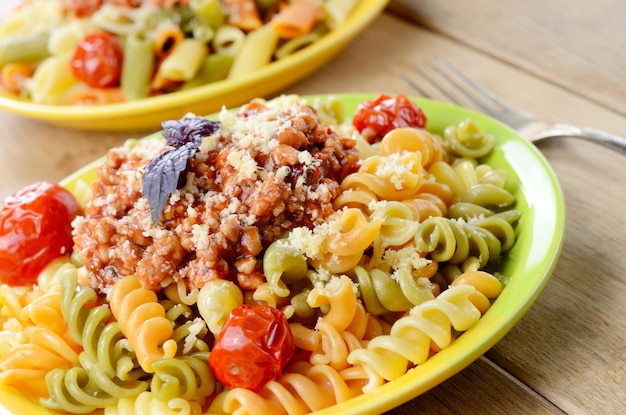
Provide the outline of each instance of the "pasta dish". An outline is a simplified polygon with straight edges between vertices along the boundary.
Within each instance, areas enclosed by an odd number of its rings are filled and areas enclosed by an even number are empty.
[[[56,221],[68,229],[48,229],[15,246],[41,246],[41,253],[1,252],[9,235],[0,236],[0,384],[16,388],[46,409],[82,414],[103,410],[105,414],[300,414],[313,412],[371,392],[425,362],[473,327],[503,290],[507,277],[493,270],[516,242],[516,225],[520,218],[505,172],[480,161],[493,151],[496,137],[482,132],[472,119],[448,127],[439,135],[428,131],[428,115],[406,97],[381,94],[376,100],[362,102],[355,115],[346,121],[341,101],[330,98],[309,103],[297,96],[253,100],[237,111],[222,110],[214,120],[192,115],[163,123],[163,132],[110,150],[98,169],[94,183],[84,183],[70,196],[50,182],[19,191],[0,211],[0,229],[28,227],[16,212],[54,207]]]
[[[357,0],[29,0],[22,0],[21,5],[0,22],[0,92],[37,104],[50,105],[87,105],[126,102],[193,88],[222,80],[242,77],[278,60],[282,59],[313,43],[343,23],[358,4]]]

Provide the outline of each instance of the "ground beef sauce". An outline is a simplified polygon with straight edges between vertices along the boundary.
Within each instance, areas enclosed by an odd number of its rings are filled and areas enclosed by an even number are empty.
[[[98,170],[98,179],[92,186],[94,198],[87,207],[85,215],[74,221],[74,247],[85,264],[85,282],[104,293],[121,276],[135,274],[146,288],[158,290],[176,280],[185,280],[189,288],[201,287],[208,281],[218,278],[236,280],[243,290],[253,290],[264,281],[261,261],[264,248],[292,228],[300,226],[311,227],[326,220],[333,211],[332,202],[340,193],[339,184],[344,177],[357,169],[359,160],[353,139],[340,136],[322,123],[313,108],[305,104],[277,105],[253,101],[236,114],[224,111],[220,114],[220,127],[215,134],[204,138],[196,155],[189,160],[187,170],[181,174],[179,189],[169,198],[156,225],[152,222],[148,200],[141,195],[141,171],[148,161],[162,150],[163,144],[155,140],[144,140],[135,148],[123,147],[110,150],[104,164]]]

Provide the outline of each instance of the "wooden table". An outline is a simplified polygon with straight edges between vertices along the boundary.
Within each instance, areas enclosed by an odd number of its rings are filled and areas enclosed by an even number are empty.
[[[625,221],[626,191],[622,177],[626,177],[626,157],[577,139],[542,143],[541,149],[556,172],[564,193],[567,211],[567,229],[562,254],[550,282],[530,310],[510,332],[482,358],[436,388],[394,410],[389,414],[622,414],[626,405],[626,225]],[[623,31],[626,3],[618,0],[569,0],[538,1],[490,0],[445,1],[433,0],[395,0],[388,11],[349,45],[345,52],[313,76],[283,91],[287,93],[378,92],[414,94],[400,76],[440,54],[509,101],[548,120],[595,126],[626,136],[626,38]],[[85,132],[64,129],[0,112],[0,158],[0,198],[36,180],[58,180],[128,138],[128,134]]]

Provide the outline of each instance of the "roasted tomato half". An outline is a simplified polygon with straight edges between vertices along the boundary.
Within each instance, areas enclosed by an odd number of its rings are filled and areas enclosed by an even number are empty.
[[[123,50],[121,45],[116,36],[110,33],[102,31],[98,31],[87,34],[77,45],[70,62],[72,72],[76,78],[82,81],[88,85],[95,88],[103,88],[112,87],[118,85],[121,77],[123,58]]]
[[[7,198],[0,212],[0,282],[15,286],[29,285],[35,283],[39,274],[49,262],[60,256],[69,254],[73,247],[71,221],[81,213],[81,207],[69,191],[57,184],[49,182],[38,182],[24,188]]]
[[[353,118],[353,126],[371,143],[378,141],[388,132],[396,128],[404,127],[425,128],[426,122],[426,116],[420,107],[405,96],[401,95],[394,97],[382,93],[379,97],[372,101],[365,101],[359,104]]]
[[[209,363],[212,371],[218,380],[228,388],[242,387],[257,392],[269,381],[278,376],[294,354],[295,347],[291,331],[284,313],[276,308],[264,305],[258,305],[252,306],[244,304],[232,310],[224,324],[209,357]]]

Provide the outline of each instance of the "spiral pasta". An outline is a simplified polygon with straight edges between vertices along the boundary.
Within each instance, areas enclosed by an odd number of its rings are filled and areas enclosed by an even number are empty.
[[[338,273],[345,272],[354,267],[362,257],[364,250],[368,248],[376,238],[382,223],[382,219],[378,217],[368,218],[361,210],[354,208],[346,208],[331,217],[328,222],[311,230],[304,227],[292,229],[288,234],[284,242],[279,240],[270,250],[270,264],[274,264],[277,260],[273,256],[289,255],[292,266],[302,266],[302,257],[297,256],[301,254],[305,256],[315,269],[322,268],[332,273]],[[283,294],[288,294],[281,287],[279,279],[285,274],[268,268],[271,273],[268,282]],[[299,280],[303,277],[302,272],[293,272],[291,277]]]
[[[104,415],[199,415],[203,414],[200,404],[196,402],[190,402],[178,397],[165,401],[156,398],[154,393],[146,391],[138,395],[136,399],[121,399],[115,404],[104,408]]]
[[[392,277],[391,273],[375,268],[368,271],[362,267],[358,266],[354,268],[355,279],[358,284],[360,293],[368,311],[375,315],[379,315],[391,312],[407,311],[414,306],[434,298],[431,285],[428,278],[415,278],[407,267],[401,267]]]
[[[312,104],[318,113],[323,123],[327,125],[339,125],[343,124],[346,116],[343,103],[339,97],[334,95],[331,95],[323,99],[317,97]]]
[[[219,129],[203,141],[197,155],[190,158],[180,187],[168,199],[162,222],[140,230],[146,202],[132,177],[159,151],[155,143],[133,142],[115,151],[90,192],[83,186],[77,190],[86,208],[102,213],[102,200],[86,201],[100,192],[124,201],[107,207],[117,215],[75,231],[75,237],[111,230],[116,246],[95,243],[99,261],[116,254],[121,262],[133,250],[163,249],[150,272],[117,275],[113,270],[87,269],[84,250],[57,260],[40,274],[34,288],[0,286],[0,383],[17,386],[34,396],[44,408],[72,413],[137,414],[302,414],[336,405],[397,378],[452,343],[478,322],[502,292],[508,276],[498,273],[498,264],[516,243],[516,224],[522,217],[505,171],[486,164],[479,158],[493,150],[494,140],[470,121],[449,127],[441,137],[420,128],[396,128],[376,143],[370,143],[350,126],[327,128],[297,96],[287,96],[274,102],[254,101],[240,114],[222,112]],[[219,349],[224,324],[234,331],[228,342],[250,341],[237,336],[237,324],[261,320],[239,320],[236,311],[258,307],[280,316],[281,328],[295,348],[257,393],[235,385],[226,390],[219,380],[224,371],[245,370],[248,348],[242,365],[218,366],[208,358]],[[229,140],[254,141],[259,133],[264,139],[248,162],[235,163],[231,152],[217,153],[212,151]],[[215,190],[219,181],[235,180],[244,166],[255,174],[230,190],[245,196],[232,201]],[[322,117],[334,123],[345,119],[340,101],[316,102]],[[173,245],[202,247],[194,251],[179,250],[186,260],[165,270],[159,264],[169,261]],[[319,133],[330,144],[316,153],[295,148],[307,140],[314,141]],[[278,174],[261,165],[281,162],[290,159]],[[275,121],[278,113],[294,115],[283,128]],[[254,339],[252,353],[270,352]],[[249,215],[250,209],[267,209],[269,216]],[[252,180],[268,185],[257,192],[249,186]],[[205,238],[216,227],[215,239]],[[275,220],[277,224],[267,227],[263,223]],[[302,192],[288,193],[290,186]]]
[[[510,249],[515,239],[514,229],[510,223],[500,218],[490,218],[493,220],[480,219],[468,222],[453,219],[438,217],[431,217],[420,224],[415,235],[415,241],[417,248],[424,252],[428,252],[435,261],[442,262],[448,262],[454,264],[459,264],[471,257],[477,258],[480,263],[481,267],[485,267],[489,261],[495,261],[505,252]]]
[[[368,343],[367,348],[352,351],[347,359],[350,364],[364,366],[370,378],[370,383],[363,390],[370,391],[372,386],[380,384],[383,379],[389,381],[397,378],[406,372],[409,364],[415,365],[422,363],[428,358],[432,341],[440,350],[449,346],[453,339],[451,330],[465,331],[472,327],[481,317],[481,313],[468,298],[477,290],[473,286],[465,285],[459,285],[448,289],[434,299],[423,303],[411,309],[410,314],[397,320],[393,325],[389,334],[374,338]]]
[[[300,362],[287,368],[286,373],[275,380],[268,382],[258,394],[242,388],[238,388],[223,392],[222,396],[215,399],[220,404],[218,410],[223,410],[228,413],[243,413],[253,415],[273,415],[303,413],[319,410],[345,401],[361,393],[362,382],[367,377],[363,371],[358,369],[347,369],[343,371],[338,371],[326,365],[312,365],[306,362]]]
[[[304,285],[311,285],[304,281],[303,284],[291,285],[290,290],[298,291],[297,295],[290,297],[282,297],[276,294],[271,288],[269,283],[262,283],[251,293],[246,293],[244,300],[245,303],[249,305],[257,305],[264,304],[282,311],[286,318],[292,318],[296,312],[296,305],[298,308],[298,312],[300,315],[311,314],[311,311],[309,307],[303,305],[301,297],[304,293]]]
[[[476,308],[484,314],[490,308],[492,299],[498,297],[502,291],[503,286],[500,280],[492,274],[478,269],[477,263],[473,263],[462,271],[454,273],[451,277],[449,273],[448,278],[453,277],[450,286],[469,285],[473,286],[477,290],[469,298]]]
[[[188,401],[198,402],[200,405],[204,404],[206,398],[214,392],[216,386],[216,382],[208,366],[208,351],[174,358],[166,358],[158,360],[153,363],[154,375],[151,380],[150,389],[156,398],[165,402],[178,398]]]
[[[354,209],[344,209],[339,216],[339,222],[341,226],[340,232],[332,233],[326,236],[324,243],[326,254],[321,262],[318,259],[313,261],[317,269],[322,265],[331,272],[336,273],[344,272],[350,269],[356,265],[362,256],[365,249],[370,246],[378,234],[382,223],[382,219],[378,217],[373,216],[368,219],[360,210]]]
[[[410,198],[401,201],[412,209],[416,220],[420,222],[431,216],[449,216],[449,210],[455,201],[455,196],[451,189],[447,184],[437,181],[433,175],[429,173],[425,177],[418,192]]]
[[[351,189],[345,189],[334,201],[333,206],[336,210],[340,210],[343,208],[356,208],[368,213],[371,213],[370,205],[371,207],[378,201],[378,197],[373,192],[368,189],[360,188],[355,189],[349,188]]]
[[[385,247],[394,246],[402,246],[411,240],[414,236],[418,226],[418,221],[415,220],[414,212],[408,204],[396,201],[376,204],[374,209],[370,216],[371,219],[376,218],[381,218],[381,226],[378,232],[377,239],[380,244]]]
[[[197,305],[198,310],[212,334],[216,337],[230,311],[243,303],[243,296],[240,289],[232,282],[225,280],[214,280],[209,282],[199,290]]]
[[[450,149],[454,153],[461,157],[478,158],[485,156],[493,147],[496,138],[491,134],[482,133],[475,121],[471,119],[467,119],[456,125],[447,126],[443,133],[444,142]]]
[[[61,277],[63,318],[69,322],[71,333],[83,346],[78,365],[68,368],[58,367],[48,372],[45,377],[49,396],[41,401],[44,406],[53,409],[69,411],[75,413],[85,413],[110,405],[120,398],[133,398],[148,388],[147,382],[139,379],[146,374],[137,367],[134,353],[130,345],[123,335],[118,322],[107,323],[112,315],[109,307],[102,305],[90,307],[97,299],[97,295],[93,289],[86,287],[78,288],[76,270],[67,270]]]
[[[37,290],[27,294],[27,304],[7,285],[0,285],[0,322],[4,330],[10,327],[16,332],[0,331],[0,384],[19,386],[24,392],[37,398],[47,396],[46,373],[55,368],[69,368],[79,364],[80,345],[72,336],[61,310],[61,288],[56,281],[57,277],[69,270],[73,270],[77,268],[64,257],[50,263],[40,274]]]
[[[69,368],[78,364],[78,354],[59,335],[45,328],[34,328],[25,340],[27,344],[13,343],[9,352],[5,353],[0,361],[0,384],[19,386],[24,393],[36,397],[42,397],[47,396],[48,390],[45,377],[48,372],[57,368]]]
[[[436,161],[447,161],[449,157],[443,145],[430,133],[423,129],[405,127],[394,129],[387,133],[382,139],[380,143],[379,153],[382,157],[397,153],[412,152],[419,153],[422,165],[426,169]]]
[[[197,313],[189,306],[185,304],[176,303],[169,300],[163,300],[159,302],[163,307],[165,311],[167,320],[170,320],[174,329],[170,339],[177,343],[177,355],[187,355],[193,352],[208,351],[210,346],[203,340],[208,330],[205,320],[197,315]]]
[[[308,302],[312,307],[318,308],[324,306],[330,306],[328,311],[316,324],[314,329],[320,333],[319,347],[311,352],[310,362],[314,364],[326,364],[338,370],[348,367],[347,356],[351,350],[362,347],[360,339],[347,329],[352,322],[357,311],[357,300],[352,282],[346,275],[332,280],[324,287],[316,287],[309,293]]]
[[[173,328],[171,321],[166,318],[163,306],[158,303],[156,294],[152,291],[143,288],[135,276],[126,276],[116,283],[110,293],[109,303],[114,317],[118,320],[122,332],[129,340],[142,368],[148,373],[152,372],[152,362],[161,358],[173,357],[177,350],[177,343],[171,339]]]
[[[387,156],[381,156],[375,155],[363,160],[358,172],[350,175],[343,180],[341,184],[342,189],[367,189],[381,199],[400,200],[408,198],[416,193],[424,176],[424,172],[420,153],[411,152],[393,153]]]
[[[493,210],[500,210],[510,207],[515,201],[514,196],[504,188],[506,173],[501,170],[492,170],[484,165],[477,165],[474,161],[466,159],[459,159],[452,165],[437,161],[429,170],[436,180],[449,186],[456,196],[455,201],[468,211],[464,214],[455,214],[456,217],[478,216],[480,214],[491,214]],[[449,209],[454,210],[453,205]]]
[[[199,294],[199,289],[196,287],[188,288],[184,281],[179,280],[174,282],[173,282],[166,286],[163,291],[168,298],[176,303],[189,305],[193,305],[197,303],[197,299]]]
[[[292,246],[279,239],[271,244],[267,249],[263,257],[263,270],[266,279],[272,292],[281,297],[286,297],[290,294],[287,286],[306,277],[308,268],[305,256]]]
[[[93,381],[97,376],[95,372],[91,373],[82,367],[74,367],[69,369],[56,368],[47,373],[46,378],[50,397],[40,401],[44,407],[55,410],[61,410],[78,414],[85,414],[93,411],[98,408],[103,408],[113,404],[119,399],[105,392],[97,385]]]

